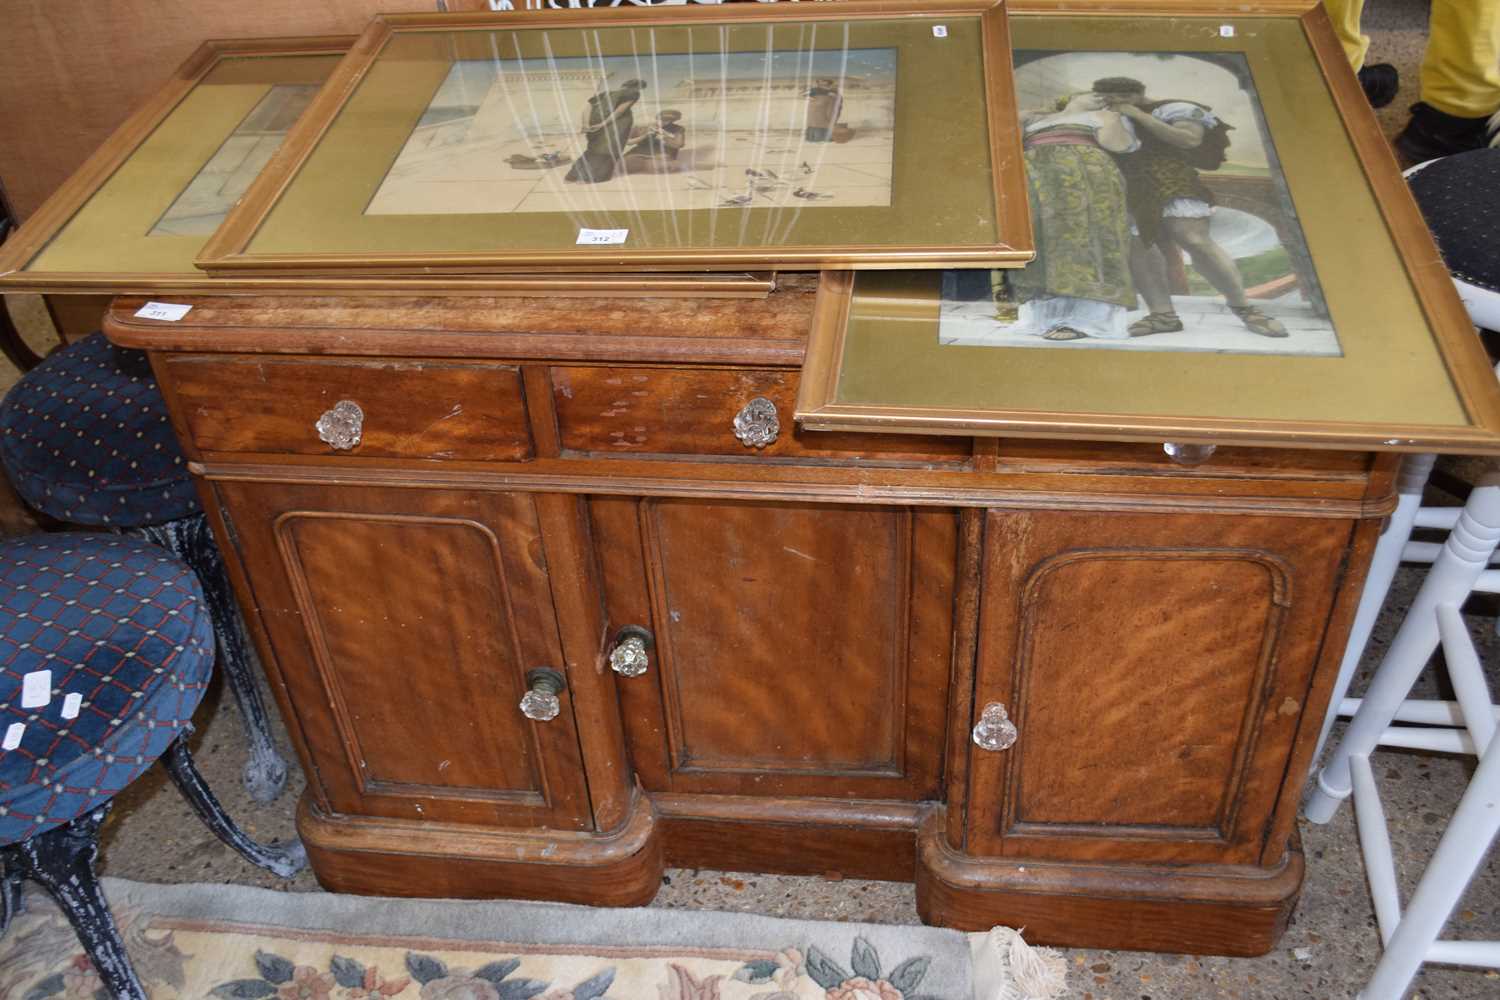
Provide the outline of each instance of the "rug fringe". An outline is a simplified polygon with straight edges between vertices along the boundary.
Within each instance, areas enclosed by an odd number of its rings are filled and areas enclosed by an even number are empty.
[[[1065,995],[1067,966],[1062,956],[1056,949],[1032,947],[1023,940],[1021,932],[1007,927],[997,926],[986,934],[969,934],[974,970],[975,1000],[1057,1000]]]

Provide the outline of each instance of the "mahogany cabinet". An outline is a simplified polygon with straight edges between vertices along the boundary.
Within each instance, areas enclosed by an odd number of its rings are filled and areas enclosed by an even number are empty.
[[[801,431],[790,424],[814,294],[795,279],[764,300],[292,299],[204,298],[177,324],[134,318],[140,300],[117,299],[105,329],[116,342],[149,350],[309,781],[298,822],[319,879],[332,890],[418,895],[511,896],[621,905],[649,901],[667,864],[915,880],[926,919],[953,926],[1026,925],[1030,939],[1078,945],[1252,954],[1273,946],[1295,902],[1303,869],[1293,830],[1296,804],[1374,536],[1391,503],[1392,461],[1364,453],[1222,449],[1201,466],[1179,466],[1153,446]],[[994,740],[997,715],[1003,705],[1015,740]]]

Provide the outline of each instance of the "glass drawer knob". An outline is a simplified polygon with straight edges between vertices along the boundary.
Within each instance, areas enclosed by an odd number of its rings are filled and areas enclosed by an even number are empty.
[[[559,696],[565,689],[565,680],[557,671],[545,668],[530,670],[525,677],[529,688],[520,701],[519,706],[523,714],[529,719],[540,722],[550,721],[558,716],[561,710],[561,702]]]
[[[733,421],[734,434],[743,445],[759,449],[775,442],[779,434],[779,420],[775,404],[766,397],[758,396],[749,401],[737,414]]]
[[[649,655],[652,644],[651,634],[646,629],[632,625],[623,628],[617,633],[615,644],[609,655],[610,668],[618,674],[627,677],[639,677],[649,669]]]
[[[1175,463],[1186,466],[1194,466],[1206,462],[1215,452],[1217,446],[1210,444],[1198,444],[1167,442],[1163,444],[1163,450]]]
[[[363,411],[359,404],[351,400],[341,400],[331,409],[323,413],[315,423],[315,427],[321,440],[337,450],[351,450],[361,444],[362,434]]]
[[[1009,718],[1005,706],[1001,703],[993,702],[984,706],[979,723],[973,728],[972,737],[974,744],[985,750],[996,751],[1006,750],[1015,744],[1018,738],[1018,729]]]

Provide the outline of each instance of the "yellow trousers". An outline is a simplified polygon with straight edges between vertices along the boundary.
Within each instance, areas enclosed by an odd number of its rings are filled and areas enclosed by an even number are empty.
[[[1420,73],[1420,99],[1438,110],[1457,116],[1472,118],[1487,116],[1500,109],[1500,0],[1431,0],[1428,40]],[[1363,66],[1370,39],[1359,31],[1364,0],[1323,0],[1349,60],[1356,70]]]

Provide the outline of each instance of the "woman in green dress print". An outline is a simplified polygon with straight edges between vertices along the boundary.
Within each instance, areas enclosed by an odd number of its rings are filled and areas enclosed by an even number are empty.
[[[1128,339],[1126,314],[1137,302],[1128,267],[1130,224],[1125,205],[1125,184],[1111,153],[1129,153],[1140,146],[1128,119],[1106,108],[1104,98],[1087,91],[1069,98],[1060,111],[1027,115],[1023,120],[1023,145],[1030,205],[1037,246],[1036,258],[1019,272],[996,272],[996,283],[1007,282],[1019,305],[1017,327],[1052,342],[1085,338]]]

